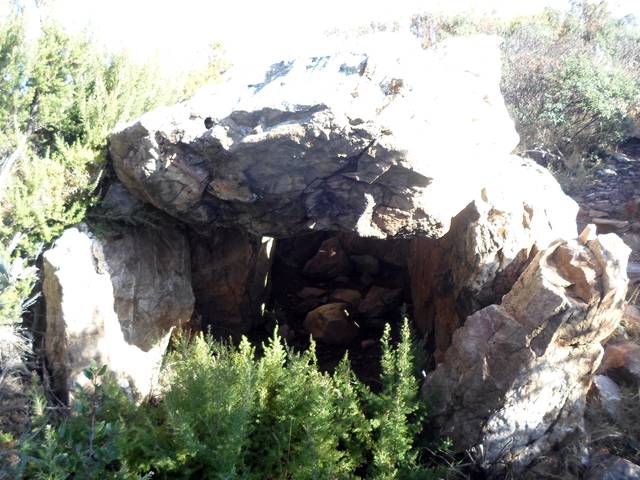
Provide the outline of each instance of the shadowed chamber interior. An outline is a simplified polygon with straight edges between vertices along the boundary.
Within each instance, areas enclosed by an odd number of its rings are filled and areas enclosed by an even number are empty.
[[[272,319],[280,324],[280,331],[288,341],[298,345],[306,345],[310,334],[318,341],[318,357],[328,369],[337,364],[346,348],[350,347],[350,356],[356,367],[360,364],[365,369],[361,373],[366,376],[378,368],[375,359],[378,348],[377,343],[385,323],[398,324],[405,315],[411,317],[412,306],[408,259],[410,240],[384,240],[358,237],[354,234],[339,232],[321,232],[297,237],[281,239],[276,242],[270,285],[270,299],[267,305],[268,314],[265,326],[267,331],[273,327]]]

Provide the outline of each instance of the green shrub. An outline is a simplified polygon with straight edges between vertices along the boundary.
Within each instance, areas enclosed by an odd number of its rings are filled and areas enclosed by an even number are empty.
[[[130,120],[159,105],[174,103],[190,95],[205,82],[215,81],[223,65],[217,56],[212,56],[207,66],[184,74],[184,79],[164,74],[158,64],[136,65],[124,54],[107,54],[81,35],[70,35],[58,24],[43,17],[41,35],[31,39],[27,36],[23,12],[16,6],[8,17],[0,19],[0,160],[0,247],[0,316],[0,328],[10,324],[14,330],[31,298],[31,291],[37,280],[37,271],[34,266],[37,255],[66,228],[82,220],[97,200],[95,191],[106,167],[106,138],[118,122]],[[5,372],[5,358],[0,354],[0,372]],[[22,338],[16,330],[15,339]]]
[[[628,134],[640,111],[640,31],[624,21],[613,18],[608,12],[606,2],[576,1],[567,13],[549,9],[538,15],[521,17],[508,21],[498,21],[492,18],[427,15],[413,17],[412,28],[426,48],[448,37],[481,33],[502,35],[503,71],[501,87],[507,107],[514,121],[521,140],[517,152],[560,167],[578,168],[582,166],[584,159],[614,148]]]
[[[374,395],[371,401],[374,408],[374,429],[375,441],[373,451],[372,479],[394,479],[400,476],[405,477],[415,468],[417,452],[412,448],[413,439],[421,430],[422,421],[421,408],[413,362],[415,346],[411,343],[409,325],[405,322],[402,329],[400,342],[396,350],[392,349],[390,343],[390,330],[387,325],[382,338],[382,357],[381,362],[383,391],[378,395]]]
[[[256,413],[245,463],[250,478],[258,479],[268,475],[278,478],[346,478],[353,466],[349,453],[338,449],[338,436],[334,436],[334,403],[331,377],[317,369],[313,344],[308,351],[300,354],[286,351],[279,338],[272,338],[257,366],[256,403]]]
[[[32,290],[36,280],[36,271],[35,267],[30,267],[20,258],[16,258],[12,255],[15,244],[19,239],[19,234],[14,237],[14,241],[6,247],[0,246],[0,326],[13,326],[19,323],[25,310],[33,300],[28,297]]]
[[[188,344],[184,338],[178,346],[177,352],[170,356],[168,381],[170,388],[163,401],[163,409],[166,413],[166,425],[172,436],[165,454],[170,457],[158,465],[158,469],[167,468],[186,478],[203,469],[208,472],[208,478],[233,478],[242,467],[242,453],[247,446],[251,417],[255,409],[256,374],[253,349],[245,339],[237,349],[217,343],[198,335]]]
[[[17,448],[21,460],[16,472],[18,478],[108,478],[129,479],[153,474],[153,478],[266,479],[436,478],[436,472],[420,465],[414,440],[422,428],[423,411],[419,397],[410,332],[406,323],[397,347],[391,347],[389,327],[383,336],[382,391],[375,394],[356,379],[346,357],[332,374],[318,370],[313,344],[307,352],[292,352],[276,334],[264,347],[260,359],[246,339],[238,347],[217,343],[199,334],[189,341],[182,338],[167,359],[163,378],[167,385],[164,396],[154,404],[131,405],[114,382],[94,369],[87,372],[95,387],[92,393],[80,392],[71,413],[57,422],[45,414],[42,397],[36,396],[33,430],[22,438]]]
[[[507,104],[521,137],[519,150],[550,162],[574,168],[589,154],[613,148],[627,135],[630,118],[640,99],[640,75],[633,63],[638,61],[621,52],[612,39],[630,38],[633,32],[611,20],[598,24],[574,10],[564,18],[549,13],[530,19],[521,19],[511,25],[505,32],[502,90]]]
[[[57,424],[48,412],[46,399],[41,388],[34,387],[32,395],[32,430],[22,436],[19,444],[21,461],[14,470],[15,478],[44,479],[91,478],[124,479],[137,479],[141,477],[131,473],[121,455],[121,441],[127,425],[126,421],[134,418],[132,414],[133,408],[115,382],[111,380],[104,381],[104,369],[90,368],[85,371],[85,375],[91,380],[91,390],[77,390],[78,397],[73,406],[72,412]]]
[[[10,73],[3,76],[4,88],[0,92],[0,126],[5,135],[0,137],[0,160],[6,160],[2,167],[0,242],[6,243],[17,231],[24,234],[16,251],[28,258],[36,254],[39,244],[49,243],[67,226],[80,220],[94,201],[93,192],[104,168],[106,156],[106,137],[117,122],[130,119],[160,104],[175,101],[178,94],[171,82],[163,82],[155,67],[137,67],[121,56],[110,57],[83,38],[68,35],[55,23],[44,20],[41,36],[33,43],[25,37],[22,17],[16,16],[0,26],[0,64]]]

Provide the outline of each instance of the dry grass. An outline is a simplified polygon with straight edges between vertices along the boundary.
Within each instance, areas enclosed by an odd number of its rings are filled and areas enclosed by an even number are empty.
[[[25,364],[25,360],[31,351],[31,347],[29,339],[25,337],[19,329],[12,325],[2,325],[0,329],[0,432],[16,435],[23,431],[28,422],[28,406],[29,402],[28,391],[28,385],[30,381],[30,374]]]
[[[614,417],[607,413],[597,400],[590,398],[586,408],[584,428],[578,430],[553,451],[539,457],[523,472],[504,471],[489,478],[495,480],[576,480],[584,478],[589,472],[589,458],[598,453],[613,454],[640,465],[640,390],[639,386],[623,385],[621,389],[621,399],[618,414]]]
[[[587,426],[590,436],[590,446],[595,451],[604,451],[622,457],[636,464],[640,463],[640,390],[639,386],[621,385],[621,401],[617,415],[613,417],[606,412],[600,405],[590,404],[587,410],[586,417]]]

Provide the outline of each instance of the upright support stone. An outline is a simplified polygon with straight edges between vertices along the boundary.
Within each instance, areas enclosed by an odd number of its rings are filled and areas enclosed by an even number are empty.
[[[440,361],[450,344],[452,335],[468,315],[484,307],[496,303],[509,291],[522,271],[537,251],[546,248],[553,240],[577,237],[576,224],[577,204],[563,193],[557,182],[548,171],[530,161],[513,157],[511,162],[506,162],[500,176],[485,185],[474,200],[452,220],[449,232],[441,239],[433,240],[422,238],[414,239],[409,265],[416,323],[423,332],[434,335],[436,347],[436,359]]]
[[[586,396],[603,354],[601,342],[611,334],[621,320],[627,287],[626,265],[630,250],[617,236],[610,234],[585,239],[555,242],[535,257],[500,304],[488,306],[467,318],[464,326],[456,331],[443,363],[427,377],[423,389],[440,434],[451,437],[457,450],[478,447],[483,451],[485,466],[506,462],[523,467],[581,425]]]
[[[154,229],[144,227],[130,228],[114,235],[94,236],[85,225],[66,231],[44,255],[44,280],[43,287],[46,304],[47,327],[45,337],[48,365],[52,372],[54,386],[66,401],[74,384],[87,384],[82,371],[92,364],[105,365],[131,395],[139,399],[149,394],[156,380],[161,361],[172,329],[190,320],[194,301],[190,280],[189,250],[186,238],[174,229],[161,227]]]
[[[197,310],[201,317],[202,327],[206,329],[210,328],[216,336],[237,338],[241,335],[249,332],[260,314],[261,307],[267,298],[274,240],[268,237],[261,238],[238,230],[216,229],[207,235],[191,233],[190,238],[192,257],[192,277]]]

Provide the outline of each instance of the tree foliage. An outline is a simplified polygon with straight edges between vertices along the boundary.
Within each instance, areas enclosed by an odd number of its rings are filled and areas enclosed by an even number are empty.
[[[5,264],[19,260],[31,264],[42,247],[57,237],[64,228],[81,220],[96,201],[94,192],[106,166],[107,137],[117,123],[130,120],[159,105],[170,104],[189,96],[203,83],[215,81],[224,65],[214,49],[208,66],[186,73],[184,78],[172,77],[162,71],[159,64],[137,65],[125,53],[109,54],[97,47],[85,36],[68,34],[60,25],[43,17],[40,35],[32,39],[27,36],[24,16],[16,9],[12,15],[0,21],[0,241],[3,247]],[[23,293],[34,281],[22,278],[19,286],[14,281],[12,289],[0,288],[0,324],[15,321],[15,313],[26,298],[14,299],[17,290]]]
[[[417,16],[413,20],[413,31],[423,38],[426,48],[448,36],[478,33],[490,33],[502,36],[503,71],[501,88],[508,108],[521,138],[517,153],[531,156],[553,166],[576,168],[587,158],[615,147],[631,130],[634,122],[638,122],[640,101],[640,31],[626,20],[613,18],[610,14],[605,1],[575,0],[567,13],[548,9],[538,15],[521,17],[506,21],[480,17]]]

